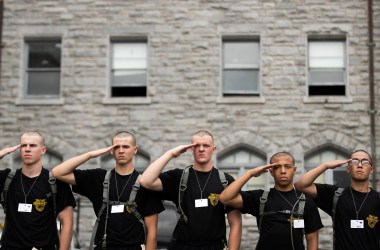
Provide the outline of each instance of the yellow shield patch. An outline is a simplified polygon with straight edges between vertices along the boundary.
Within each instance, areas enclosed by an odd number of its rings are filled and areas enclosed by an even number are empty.
[[[379,220],[377,216],[370,215],[366,218],[368,222],[368,226],[371,228],[374,228],[376,224],[377,224]]]
[[[208,197],[209,200],[212,205],[215,206],[218,204],[219,198],[219,194],[217,194],[211,193]]]
[[[137,208],[137,203],[135,202],[131,205],[125,204],[126,209],[128,213],[132,213],[132,209],[135,208]]]
[[[33,203],[34,207],[35,205],[36,210],[40,212],[43,211],[47,203],[46,199],[36,199]]]

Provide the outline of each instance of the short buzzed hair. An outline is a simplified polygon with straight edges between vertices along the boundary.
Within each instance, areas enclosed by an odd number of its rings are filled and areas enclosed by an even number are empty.
[[[112,137],[112,145],[115,138],[123,138],[128,137],[132,138],[132,142],[135,146],[137,144],[136,139],[133,133],[129,131],[125,131],[127,130],[123,131],[119,131],[115,133]]]
[[[284,152],[278,152],[273,155],[272,156],[270,159],[270,164],[272,164],[275,158],[283,156],[290,156],[292,160],[292,164],[294,165],[295,164],[295,160],[292,154],[288,152],[282,151]]]
[[[352,152],[350,157],[352,158],[352,155],[355,153],[362,152],[368,155],[370,162],[371,160],[371,165],[373,161],[371,155],[366,151],[362,149],[357,149],[359,150],[356,150]]]
[[[36,136],[40,137],[42,146],[45,146],[45,139],[42,133],[36,130],[34,131],[28,131],[22,134],[20,138],[24,136],[24,135],[29,136]]]
[[[214,143],[214,138],[213,136],[209,131],[205,130],[200,130],[196,132],[195,132],[192,137],[197,136],[201,136],[199,137],[206,136],[210,136],[212,139],[212,143]]]

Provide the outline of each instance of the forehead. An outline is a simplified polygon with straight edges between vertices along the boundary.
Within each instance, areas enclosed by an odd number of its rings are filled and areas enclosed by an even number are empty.
[[[287,155],[280,155],[282,156],[277,156],[271,160],[275,163],[288,163],[292,164],[293,162],[293,160],[291,156]]]
[[[192,142],[194,143],[205,144],[213,144],[213,141],[211,136],[207,135],[200,136],[196,135],[195,134],[192,138]]]
[[[24,134],[21,138],[21,144],[41,144],[42,142],[42,140],[40,136],[33,134]]]
[[[117,137],[113,138],[113,143],[116,144],[129,144],[129,145],[133,144],[133,140],[131,136],[125,136],[121,137]]]
[[[351,158],[366,159],[370,159],[369,155],[367,153],[359,151],[360,152],[356,152],[352,154]]]

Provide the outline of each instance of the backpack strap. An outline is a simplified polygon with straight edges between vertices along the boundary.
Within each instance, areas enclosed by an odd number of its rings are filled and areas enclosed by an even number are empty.
[[[263,221],[264,213],[265,204],[267,201],[268,196],[269,192],[268,190],[264,190],[264,191],[261,197],[260,196],[260,200],[259,213],[260,217],[258,225],[259,233],[260,233],[262,221]]]
[[[297,212],[299,217],[303,218],[304,210],[306,202],[306,197],[304,193],[301,193],[301,194],[298,199],[299,201],[298,208],[298,212]]]
[[[12,181],[16,173],[16,169],[11,169],[11,170],[8,174],[4,183],[4,186],[3,191],[1,194],[1,204],[3,205],[4,213],[5,214],[6,214],[7,208],[7,197],[10,184]],[[2,242],[3,238],[7,223],[7,216],[5,216],[5,218],[4,225],[2,231],[1,240]]]
[[[52,171],[49,171],[49,177],[48,181],[50,185],[51,191],[47,196],[50,197],[50,193],[53,199],[53,205],[55,220],[57,217],[57,207],[56,203],[57,189],[56,178],[53,176]],[[59,230],[57,230],[58,242],[57,246],[59,250],[60,237]]]
[[[101,217],[101,216],[106,208],[107,208],[107,212],[106,219],[105,228],[106,230],[106,226],[108,217],[108,213],[109,193],[109,183],[111,172],[111,170],[108,170],[105,176],[103,183],[103,200],[102,205],[97,215],[97,218],[93,229],[91,238],[90,245],[89,249],[92,250],[94,249],[94,242],[96,234]],[[104,247],[106,247],[106,231],[104,232],[103,243]]]
[[[141,215],[136,208],[137,206],[135,200],[137,193],[138,192],[140,188],[140,184],[139,180],[141,176],[140,173],[133,186],[128,200],[126,204],[127,211],[129,212],[131,211],[143,226],[145,238],[146,236],[146,231],[145,224],[143,220]]]
[[[3,205],[4,213],[5,214],[6,214],[7,208],[7,198],[9,186],[13,179],[16,173],[16,169],[11,169],[11,170],[8,174],[5,181],[3,191],[1,194],[1,204]]]
[[[336,209],[337,203],[344,190],[343,188],[339,188],[335,191],[333,199],[332,215],[332,219],[333,235],[333,249],[335,249],[335,219]]]
[[[183,170],[180,181],[178,197],[178,212],[180,216],[179,220],[186,222],[184,223],[188,223],[188,219],[184,212],[183,213],[182,204],[184,193],[187,188],[187,183],[189,175],[189,169],[193,166],[191,165],[190,165]]]
[[[218,169],[217,168],[219,175],[220,179],[224,189],[227,187],[228,183],[228,182],[227,180],[224,172]]]

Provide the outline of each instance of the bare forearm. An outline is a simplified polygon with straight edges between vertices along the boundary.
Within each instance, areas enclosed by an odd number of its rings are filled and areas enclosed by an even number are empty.
[[[174,157],[171,151],[172,150],[169,150],[156,160],[150,165],[148,167],[144,172],[141,177],[140,180],[141,185],[145,187],[146,188],[150,188],[157,179],[164,168],[173,157]]]
[[[228,240],[228,249],[231,250],[238,250],[240,249],[242,230],[242,223],[241,214],[239,210],[233,210],[227,215],[230,227],[229,237]]]
[[[322,164],[317,167],[307,172],[300,177],[295,184],[295,186],[296,188],[301,190],[304,188],[310,187],[314,182],[318,176],[319,176],[324,172],[325,172],[327,168],[326,167],[324,164]]]
[[[55,177],[58,177],[67,175],[71,173],[79,166],[90,159],[91,157],[90,153],[87,153],[80,155],[67,160],[57,166],[52,169],[52,172]]]
[[[239,193],[241,189],[249,180],[253,175],[252,175],[250,171],[247,171],[245,174],[238,179],[227,186],[225,190],[220,194],[219,198],[222,203],[227,204],[228,204],[228,202],[234,199]]]

